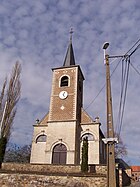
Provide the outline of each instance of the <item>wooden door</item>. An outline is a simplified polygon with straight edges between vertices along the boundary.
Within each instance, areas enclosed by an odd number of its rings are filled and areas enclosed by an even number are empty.
[[[52,159],[52,164],[66,164],[66,160],[67,152],[66,146],[63,144],[58,144],[53,148]]]

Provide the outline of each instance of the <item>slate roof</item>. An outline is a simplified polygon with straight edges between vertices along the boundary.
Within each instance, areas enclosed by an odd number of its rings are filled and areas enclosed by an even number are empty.
[[[63,66],[65,67],[69,67],[70,66],[75,65],[74,51],[73,50],[72,41],[70,38],[70,41],[67,51],[64,62]]]
[[[115,162],[119,164],[119,167],[125,170],[126,169],[130,169],[130,167],[123,159],[117,158],[119,159],[115,159]]]
[[[97,122],[93,121],[93,119],[88,115],[86,111],[85,112],[83,108],[82,107],[81,114],[81,124],[92,124]],[[44,119],[40,120],[41,121],[37,124],[40,125],[46,125],[48,121],[49,113],[48,113],[42,118]]]
[[[81,116],[81,124],[85,124],[94,123],[96,122],[92,120],[92,119],[84,109],[82,107]]]

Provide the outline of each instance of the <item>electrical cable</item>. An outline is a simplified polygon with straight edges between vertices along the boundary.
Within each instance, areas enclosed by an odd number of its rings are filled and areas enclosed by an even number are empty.
[[[140,46],[140,43],[129,55],[129,57],[133,55],[132,54],[136,52],[138,48],[139,50]]]
[[[95,97],[89,104],[85,109],[85,111],[88,109],[97,98],[103,90],[104,89],[106,84],[103,85],[103,86]],[[112,77],[112,76],[117,68],[121,60],[119,60],[119,61],[112,72],[110,77]]]
[[[132,63],[130,63],[130,64],[134,70],[138,73],[139,76],[140,74],[140,73]]]
[[[127,55],[137,44],[138,43],[140,42],[140,39],[138,39],[131,48],[127,51],[125,55]]]
[[[128,56],[128,54],[140,41],[140,39],[138,39],[130,49],[125,53],[124,58],[123,56],[117,64],[110,76],[111,77],[117,68],[121,60],[122,62],[122,70],[121,91],[120,99],[119,110],[118,116],[119,122],[118,133],[120,137],[120,134],[122,129],[124,112],[126,99],[127,91],[128,82],[129,74],[129,69],[130,65],[129,67],[130,64],[140,76],[140,72],[130,63],[130,57],[139,47],[140,49],[140,43]],[[86,108],[85,110],[87,110],[97,98],[100,94],[104,88],[105,87],[105,83],[103,86],[95,97],[89,104]],[[125,68],[123,64],[124,60],[125,58],[126,63]]]
[[[124,78],[124,59],[122,59],[122,66],[121,79],[121,90],[120,97],[119,110],[116,124],[120,124],[118,123],[120,123],[119,118],[120,120],[121,110],[121,106],[123,94],[123,90]],[[118,129],[116,128],[119,126],[116,125],[115,130],[116,134],[117,132]]]
[[[86,111],[92,104],[97,98],[105,87],[106,84],[103,85],[103,86],[95,97],[84,110]]]
[[[100,94],[104,88],[105,87],[105,83],[103,86],[95,97],[89,104],[85,109],[86,110],[91,106],[89,105],[93,105],[92,104]],[[132,47],[125,53],[124,58],[135,46],[135,44],[136,46],[139,41],[140,43],[140,39],[138,39]],[[117,65],[114,69],[111,75],[111,77],[117,68],[119,64],[122,59],[121,57],[121,59]]]
[[[126,63],[127,63],[126,66],[125,71],[127,68],[127,77],[125,73],[124,74],[122,69],[122,81],[123,85],[125,82],[125,85],[124,84],[122,88],[121,86],[121,93],[120,100],[119,111],[118,115],[119,123],[118,135],[120,138],[121,129],[122,131],[122,126],[124,111],[126,99],[127,88],[128,82],[129,70],[129,66],[130,64],[139,75],[140,75],[140,72],[134,67],[130,61],[130,56],[140,48],[140,44],[138,44],[140,42],[140,38],[139,41],[138,39],[136,43],[135,41],[135,44],[129,49],[125,55]],[[128,54],[137,44],[137,47],[128,55]],[[125,88],[123,87],[125,86]],[[123,69],[123,66],[122,67]]]
[[[124,89],[123,89],[125,84],[127,69],[127,64],[125,63],[124,65],[124,60],[126,59],[123,59],[122,62],[122,69],[121,84],[121,90],[120,99],[119,108],[118,117],[117,124],[120,124],[120,119],[122,108],[123,97],[124,93]],[[118,130],[114,131],[117,132],[117,131]]]
[[[123,122],[122,124],[123,120],[124,112],[126,99],[127,91],[128,82],[129,74],[130,60],[130,56],[127,60],[126,58],[126,64],[127,62],[126,67],[126,72],[127,70],[126,75],[126,79],[124,83],[126,84],[122,87],[125,88],[121,91],[123,91],[123,100],[121,106],[122,106],[121,109],[120,121],[118,135],[120,138],[120,134],[122,129]]]

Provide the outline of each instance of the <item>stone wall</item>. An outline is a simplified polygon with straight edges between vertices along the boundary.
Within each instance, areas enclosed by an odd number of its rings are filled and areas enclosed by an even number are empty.
[[[16,171],[33,172],[37,172],[54,173],[79,173],[81,172],[81,168],[80,165],[55,165],[33,164],[25,164],[9,163],[2,163],[2,170]],[[100,165],[89,165],[89,172],[91,173],[102,174],[106,175],[107,171],[107,170],[106,166]]]
[[[106,187],[106,177],[82,177],[64,176],[50,176],[40,175],[22,174],[10,174],[0,173],[0,186],[3,187],[43,187]]]
[[[107,174],[107,166],[105,165],[92,165],[92,167],[95,167],[95,173],[100,174]],[[89,167],[90,167],[90,166],[89,165]]]
[[[10,163],[2,163],[2,170],[16,171],[33,172],[51,173],[76,173],[80,172],[80,166],[68,165],[62,166],[64,165],[57,165],[59,166],[55,165],[35,164],[26,164]]]
[[[0,170],[0,187],[42,187],[46,186],[51,187],[106,187],[106,166],[98,166],[90,165],[89,168],[89,173],[85,174],[81,173],[81,169],[79,165],[78,166],[72,165],[66,165],[62,166],[62,165],[57,166],[57,165],[26,164],[8,163],[2,163],[2,166]]]
[[[0,187],[23,187],[21,186],[28,187],[42,187],[46,186],[51,187],[100,187],[106,187],[107,180],[106,176],[107,172],[107,170],[106,166],[102,165],[89,165],[89,172],[85,174],[86,173],[81,173],[81,167],[78,165],[54,165],[32,164],[27,164],[7,163],[2,163],[2,166],[0,170]],[[130,183],[130,177],[126,177],[126,173],[124,177],[124,172],[119,171],[119,175],[117,171],[117,183],[118,183],[120,187],[125,183],[126,184]]]

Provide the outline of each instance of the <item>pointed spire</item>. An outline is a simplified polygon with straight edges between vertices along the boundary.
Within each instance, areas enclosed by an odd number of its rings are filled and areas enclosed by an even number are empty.
[[[68,66],[75,65],[75,61],[73,49],[72,42],[72,38],[73,30],[71,27],[70,34],[70,40],[66,55],[63,66]]]

